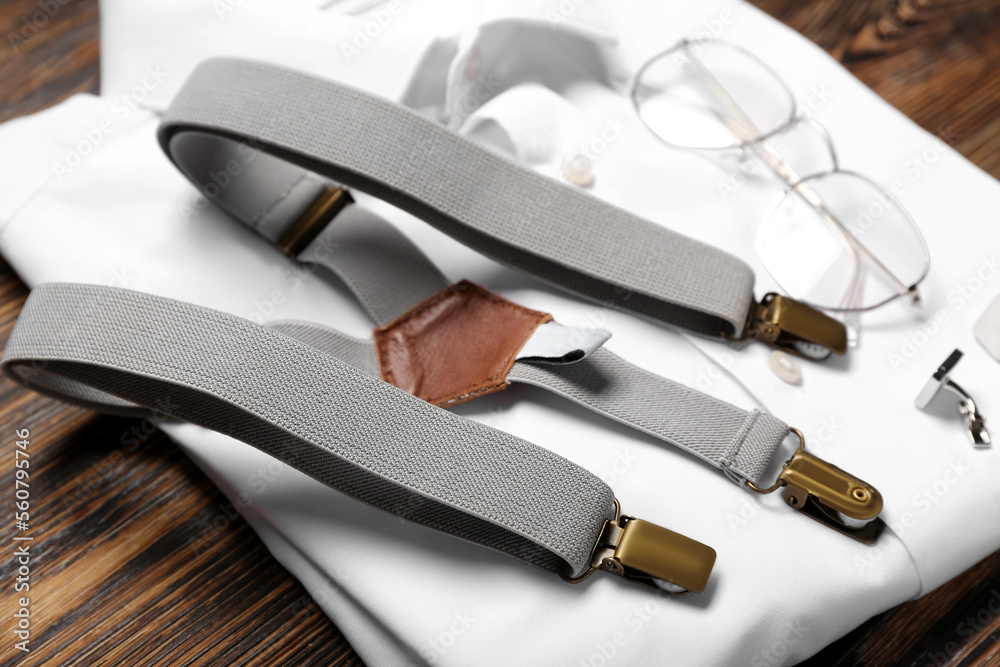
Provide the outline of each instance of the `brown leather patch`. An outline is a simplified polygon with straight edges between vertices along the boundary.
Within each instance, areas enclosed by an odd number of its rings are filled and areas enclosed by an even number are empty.
[[[424,300],[386,326],[374,330],[373,334],[382,379],[420,398],[444,408],[506,387],[505,379],[520,350],[540,324],[551,319],[551,315],[519,306],[473,283],[463,280]]]

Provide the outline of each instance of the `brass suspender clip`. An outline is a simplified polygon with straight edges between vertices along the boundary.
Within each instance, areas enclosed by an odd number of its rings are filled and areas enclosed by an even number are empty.
[[[275,243],[291,256],[296,258],[323,230],[335,216],[349,204],[354,201],[349,192],[345,188],[331,186],[318,196],[304,213],[295,221],[288,226]]]
[[[614,520],[606,522],[592,554],[590,569],[579,577],[573,578],[562,575],[565,580],[576,583],[585,579],[598,569],[620,576],[625,579],[674,596],[701,592],[705,589],[716,559],[716,551],[710,547],[685,536],[646,521],[620,513],[620,504],[615,499],[616,515]]]
[[[755,492],[765,494],[784,486],[783,498],[788,505],[841,533],[868,544],[874,543],[885,528],[885,524],[878,516],[883,507],[883,500],[877,489],[805,450],[804,436],[799,430],[791,428],[800,440],[800,446],[786,463],[775,484],[767,488],[761,488],[748,481],[747,486]]]
[[[802,302],[774,293],[767,293],[760,302],[752,307],[749,321],[743,338],[750,337],[793,354],[815,360],[825,360],[831,353],[844,354],[847,349],[847,332],[843,323]]]

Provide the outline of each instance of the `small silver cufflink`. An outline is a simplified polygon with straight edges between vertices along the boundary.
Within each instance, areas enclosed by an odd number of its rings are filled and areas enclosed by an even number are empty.
[[[991,440],[985,425],[986,419],[979,411],[973,398],[959,385],[948,377],[963,355],[959,349],[955,349],[936,371],[921,391],[915,401],[916,407],[924,411],[942,390],[949,392],[958,398],[958,411],[965,419],[972,444],[977,447],[986,447],[991,445]]]

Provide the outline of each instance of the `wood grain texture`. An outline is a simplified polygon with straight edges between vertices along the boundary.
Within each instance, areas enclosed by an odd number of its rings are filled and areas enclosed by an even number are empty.
[[[40,397],[3,379],[0,386],[0,506],[6,517],[13,500],[13,429],[30,428],[32,500],[32,653],[27,657],[11,650],[8,619],[15,605],[9,585],[15,575],[7,546],[0,555],[0,618],[0,664],[288,665],[361,665],[343,637],[298,584],[276,562],[241,518],[228,519],[225,498],[161,433],[143,434],[144,422],[93,414]],[[1000,172],[1000,1],[754,0],[756,4],[827,49],[865,83],[932,133],[949,130],[958,150],[997,178]],[[1000,597],[1000,554],[995,554],[932,594],[874,618],[806,663],[812,667],[835,665],[968,667],[1000,664],[1000,615],[993,612]],[[40,0],[0,1],[0,121],[43,109],[75,92],[96,92],[98,84],[98,13],[96,0],[69,0],[43,22],[36,19]],[[5,342],[27,291],[6,264],[0,261],[0,346]],[[11,544],[13,528],[1,525],[0,544]],[[136,445],[131,439],[135,428],[143,437]]]
[[[43,109],[79,92],[97,92],[99,79],[99,29],[97,0],[1,0],[0,5],[0,122]]]

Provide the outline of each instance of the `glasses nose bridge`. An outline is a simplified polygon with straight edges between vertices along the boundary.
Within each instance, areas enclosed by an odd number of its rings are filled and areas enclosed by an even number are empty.
[[[767,136],[745,142],[737,148],[740,160],[759,160],[786,183],[788,187],[794,187],[811,176],[839,171],[838,157],[830,135],[822,125],[808,117],[797,117],[784,126]]]

